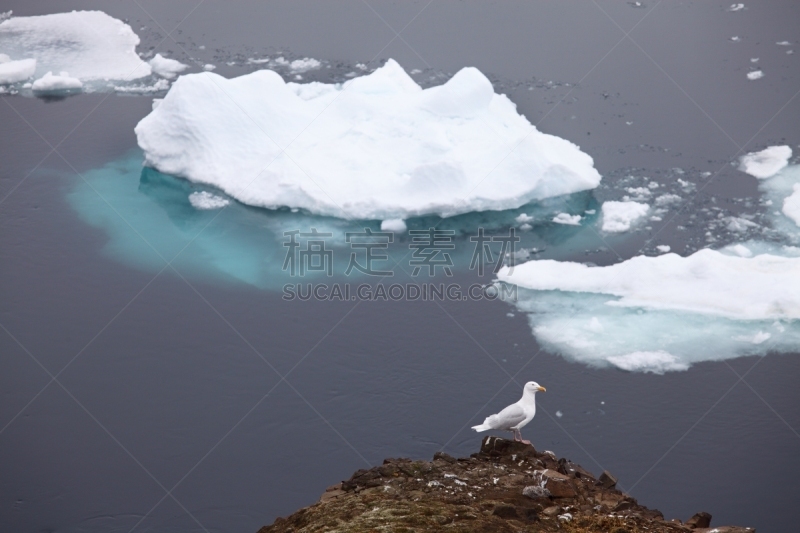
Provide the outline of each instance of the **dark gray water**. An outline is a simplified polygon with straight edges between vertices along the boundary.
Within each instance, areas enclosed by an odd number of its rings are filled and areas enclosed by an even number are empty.
[[[532,378],[547,386],[536,420],[524,432],[537,446],[567,456],[595,472],[608,468],[638,500],[681,520],[702,509],[714,514],[714,524],[737,523],[768,531],[792,531],[800,492],[798,354],[742,358],[660,376],[591,369],[539,350],[524,316],[503,302],[284,302],[279,292],[205,274],[185,262],[163,270],[127,261],[112,249],[120,233],[87,224],[74,209],[74,195],[94,169],[127,161],[136,145],[132,127],[149,111],[151,98],[85,94],[55,102],[7,96],[0,105],[0,354],[0,525],[7,531],[251,531],[316,500],[324,488],[387,456],[429,457],[440,448],[458,456],[476,451],[480,438],[467,428],[518,397],[520,383]],[[227,60],[278,51],[352,65],[394,57],[406,68],[439,74],[470,65],[480,67],[538,128],[577,142],[609,182],[629,172],[657,178],[680,166],[701,190],[682,215],[612,244],[623,257],[634,255],[653,235],[682,254],[704,245],[701,229],[691,230],[691,213],[712,200],[739,212],[756,193],[755,181],[728,165],[741,153],[777,143],[800,144],[800,67],[777,41],[798,42],[800,8],[794,2],[760,2],[730,14],[724,1],[689,4],[651,2],[638,9],[625,2],[504,4],[419,2],[226,4],[207,0],[184,20],[174,36],[196,59],[219,64],[224,76],[245,73],[249,67],[224,65]],[[128,21],[149,46],[182,60],[182,52],[135,3],[11,2],[2,8],[23,15],[96,8]],[[196,3],[140,3],[166,29],[174,28]],[[566,258],[605,245],[566,238],[558,244]],[[750,83],[745,76],[755,56],[766,77]],[[454,279],[465,286],[481,280],[461,270]],[[616,260],[601,253],[590,258],[597,264]]]

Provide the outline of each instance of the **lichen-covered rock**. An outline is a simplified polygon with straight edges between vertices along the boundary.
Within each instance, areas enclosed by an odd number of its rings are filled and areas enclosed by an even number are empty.
[[[317,503],[262,528],[258,533],[356,533],[377,531],[396,532],[426,532],[433,531],[464,532],[663,533],[708,533],[712,530],[690,528],[677,521],[665,521],[661,512],[640,506],[636,500],[614,488],[616,479],[606,473],[596,481],[592,473],[565,459],[558,460],[551,452],[537,452],[533,446],[494,437],[485,437],[479,452],[468,458],[454,458],[444,453],[437,453],[432,461],[413,461],[409,459],[386,459],[382,465],[355,472],[350,479],[328,488]],[[720,533],[756,533],[752,528],[718,528]]]

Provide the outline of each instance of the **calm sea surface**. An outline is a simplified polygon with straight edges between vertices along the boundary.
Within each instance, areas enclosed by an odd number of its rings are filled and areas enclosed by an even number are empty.
[[[715,516],[711,525],[736,524],[757,527],[760,532],[793,531],[800,494],[800,356],[793,354],[747,357],[660,376],[590,368],[539,349],[524,315],[502,301],[284,301],[277,284],[246,282],[240,245],[231,265],[193,243],[170,267],[139,241],[158,220],[146,213],[123,224],[86,224],[87,182],[131,187],[130,198],[151,198],[172,225],[180,222],[163,187],[187,185],[128,170],[140,158],[132,128],[150,111],[151,97],[93,94],[52,101],[6,96],[0,104],[0,469],[0,530],[17,532],[216,531],[249,533],[314,501],[329,486],[386,457],[430,458],[438,449],[464,456],[477,450],[481,438],[468,428],[519,397],[521,383],[533,379],[546,386],[536,419],[523,432],[538,447],[572,459],[597,474],[607,468],[638,501],[682,520],[703,509]],[[609,182],[628,173],[661,179],[679,167],[700,191],[683,213],[649,229],[616,239],[612,248],[623,257],[632,257],[654,235],[683,255],[702,245],[703,228],[692,225],[691,213],[710,202],[741,211],[757,193],[755,181],[728,164],[740,154],[774,144],[800,145],[800,4],[789,1],[748,2],[744,11],[728,12],[726,2],[646,2],[641,9],[623,1],[573,2],[240,2],[4,2],[17,16],[97,8],[128,22],[144,41],[140,47],[188,62],[185,52],[229,77],[249,72],[245,58],[276,54],[323,59],[343,73],[352,65],[392,59],[440,80],[466,66],[479,67],[539,129],[578,143]],[[267,227],[281,215],[237,206],[237,222],[250,228],[245,242],[255,264],[273,260],[278,278],[283,251],[266,232],[262,247],[253,228]],[[586,260],[585,252],[606,246],[595,234],[538,235],[560,259]],[[446,282],[465,286],[490,280],[461,267]],[[208,225],[232,243],[239,237],[222,216]],[[96,209],[139,209],[110,201],[97,190]],[[756,56],[766,77],[753,83],[745,78]],[[618,259],[600,251],[588,259],[601,265]],[[411,282],[405,265],[390,282]],[[204,254],[212,260],[223,276],[203,268]],[[774,43],[785,40],[798,45],[794,55]],[[103,178],[118,168],[119,181]],[[309,77],[329,81],[323,71]]]

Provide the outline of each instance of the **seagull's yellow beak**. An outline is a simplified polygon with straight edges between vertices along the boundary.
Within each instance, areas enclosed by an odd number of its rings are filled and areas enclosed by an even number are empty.
[[[546,388],[542,386],[539,386],[537,390],[539,391],[546,392]]]

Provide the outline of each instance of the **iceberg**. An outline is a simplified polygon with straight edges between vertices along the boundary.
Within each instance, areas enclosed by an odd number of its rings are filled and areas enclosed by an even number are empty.
[[[35,61],[35,72],[30,72],[18,81],[22,81],[36,73],[40,76],[49,71],[56,72],[66,71],[85,84],[89,81],[99,87],[105,87],[108,80],[128,81],[151,75],[151,67],[136,54],[136,47],[140,41],[129,25],[100,11],[74,11],[70,12],[37,16],[12,17],[0,22],[0,50],[18,63],[23,60]]]
[[[134,128],[148,167],[218,189],[245,204],[272,209],[288,207],[345,219],[398,220],[433,214],[446,217],[469,212],[514,209],[531,202],[595,188],[601,180],[591,157],[567,140],[538,131],[505,95],[495,93],[490,81],[476,68],[464,68],[443,85],[423,89],[392,59],[381,68],[341,84],[287,83],[274,71],[262,70],[230,80],[210,72],[180,76],[157,107]]]

